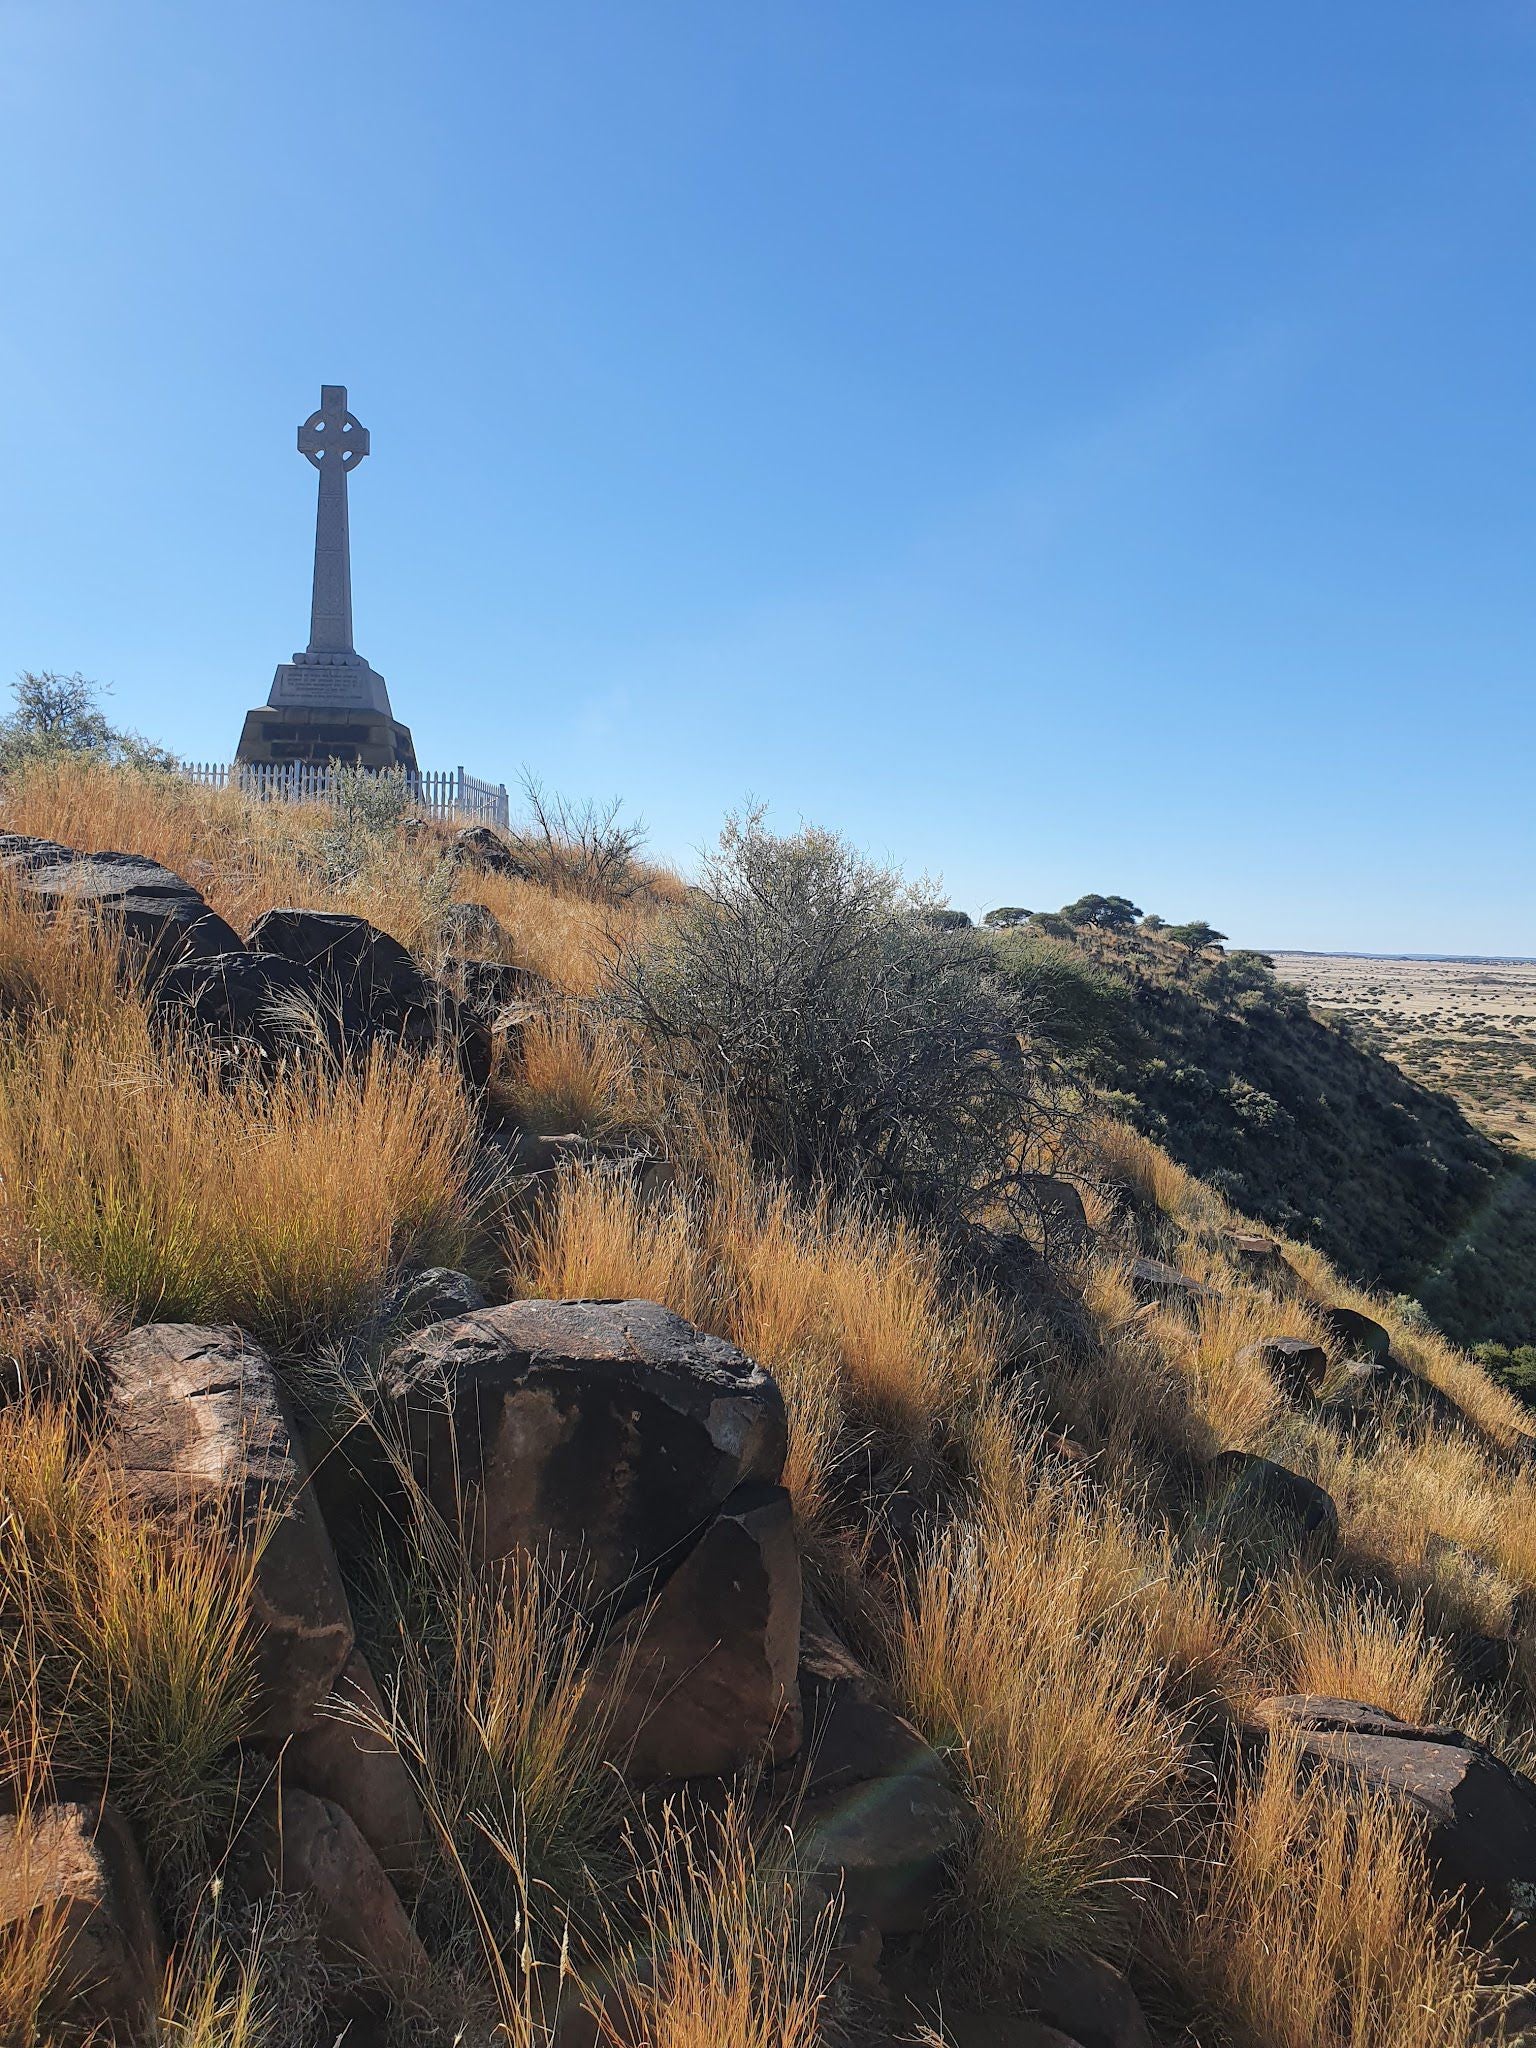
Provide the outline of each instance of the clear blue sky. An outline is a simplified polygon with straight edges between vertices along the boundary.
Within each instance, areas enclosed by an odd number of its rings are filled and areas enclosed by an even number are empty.
[[[1093,888],[1270,945],[1536,953],[1536,3],[1521,0],[367,0],[1,0],[0,668],[78,668],[115,686],[115,714],[193,757],[229,757],[244,713],[306,634],[314,476],[293,445],[322,380],[346,382],[374,449],[352,486],[357,635],[430,763],[629,800],[661,853],[684,859],[748,793],[943,880],[957,904],[1050,906]]]

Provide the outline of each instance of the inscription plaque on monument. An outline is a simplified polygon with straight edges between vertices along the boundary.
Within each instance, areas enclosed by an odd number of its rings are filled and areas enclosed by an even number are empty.
[[[348,494],[348,476],[370,452],[369,434],[349,411],[345,386],[322,386],[320,407],[298,428],[298,449],[319,473],[309,646],[278,667],[266,705],[248,712],[236,757],[238,762],[339,762],[375,769],[400,766],[414,773],[417,765],[411,733],[394,720],[384,680],[357,652],[353,643]]]

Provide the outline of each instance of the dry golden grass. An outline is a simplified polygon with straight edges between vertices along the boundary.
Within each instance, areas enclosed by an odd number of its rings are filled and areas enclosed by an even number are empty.
[[[210,792],[174,776],[146,775],[70,759],[39,765],[7,783],[0,809],[2,829],[56,840],[84,851],[129,850],[157,860],[194,884],[242,937],[262,912],[277,905],[301,905],[363,916],[430,960],[442,952],[442,912],[453,898],[482,902],[507,930],[506,958],[540,972],[566,993],[588,996],[600,989],[618,946],[635,942],[682,897],[682,883],[662,870],[643,868],[644,892],[621,903],[607,903],[524,880],[449,866],[450,830],[429,825],[409,840],[396,831],[360,835],[340,863],[329,847],[338,822],[330,807],[257,802],[232,791]]]
[[[157,1044],[142,1007],[124,997],[110,1025],[82,1032],[68,1014],[0,1035],[0,1186],[7,1218],[57,1254],[80,1283],[132,1309],[137,1316],[235,1321],[281,1346],[361,1316],[381,1290],[395,1261],[457,1264],[466,1244],[464,1182],[469,1125],[460,1082],[444,1063],[376,1056],[360,1071],[296,1069],[279,1076],[228,1079],[188,1047]]]
[[[1159,1211],[1182,1229],[1222,1228],[1232,1215],[1221,1198],[1178,1165],[1160,1147],[1117,1118],[1097,1118],[1087,1142],[1093,1157],[1100,1187],[1126,1186],[1142,1204]]]
[[[890,1650],[892,1683],[904,1710],[960,1770],[979,1809],[978,1839],[958,1882],[952,1941],[973,1972],[988,1980],[1007,1979],[1038,1956],[1114,1938],[1136,1870],[1131,1834],[1141,1809],[1172,1791],[1183,1765],[1183,1729],[1158,1689],[1159,1669],[1144,1623],[1165,1608],[1166,1583],[1150,1582],[1119,1521],[1068,1487],[1041,1482],[1030,1497],[1019,1492],[1005,1514],[955,1524],[938,1539],[900,1599]]]
[[[1173,1975],[1240,2048],[1463,2048],[1474,2039],[1482,2005],[1475,1960],[1430,1898],[1424,1859],[1407,1817],[1383,1804],[1344,1801],[1319,1781],[1299,1784],[1292,1756],[1279,1746],[1256,1781],[1239,1789],[1229,1824],[1212,1844],[1198,1907],[1175,1930],[1169,1944]]]
[[[947,1286],[937,1248],[912,1227],[796,1201],[783,1191],[756,1190],[739,1155],[723,1149],[703,1184],[674,1186],[648,1198],[631,1179],[584,1168],[562,1176],[557,1200],[510,1244],[513,1290],[546,1297],[651,1298],[732,1341],[776,1373],[790,1409],[791,1452],[787,1478],[805,1526],[816,1526],[824,1514],[831,1461],[842,1430],[866,1431],[921,1463],[934,1437],[990,1380],[1005,1349],[1007,1322],[990,1299]]]
[[[242,1945],[235,1947],[216,1935],[191,1941],[168,1965],[152,2037],[156,2048],[278,2048],[281,2042],[298,2038],[303,2022],[293,2005],[292,1988],[270,1967],[269,1952],[272,1946],[271,1917],[259,1915]]]
[[[671,1806],[633,1838],[632,1914],[646,1933],[624,1981],[595,2003],[605,2048],[818,2048],[832,1970],[829,1951],[836,1924],[835,1910],[807,1914],[791,1864],[781,1855],[765,1854],[753,1838],[746,1802],[732,1795],[714,1816]]]
[[[553,1004],[540,1010],[522,1030],[515,1059],[506,1073],[498,1072],[492,1081],[496,1098],[525,1128],[543,1135],[572,1132],[595,1136],[639,1126],[645,1121],[634,1045],[619,1025],[605,1015],[569,1004]]]
[[[475,875],[464,879],[459,893],[487,905],[509,934],[511,958],[549,979],[559,990],[583,998],[600,992],[619,952],[637,944],[669,914],[667,904],[643,896],[620,903],[603,903],[578,894],[556,894],[536,883],[500,875]]]
[[[42,1745],[59,1775],[98,1783],[106,1770],[111,1795],[137,1823],[151,1868],[180,1879],[202,1847],[202,1832],[228,1791],[228,1753],[250,1723],[254,1684],[249,1618],[255,1550],[232,1551],[179,1515],[144,1520],[97,1461],[82,1457],[75,1420],[59,1407],[17,1405],[0,1414],[0,1613],[5,1623],[0,1658],[0,1771],[13,1782]]]
[[[1536,1587],[1536,1474],[1510,1470],[1463,1436],[1431,1431],[1402,1435],[1389,1429],[1375,1446],[1346,1441],[1323,1427],[1293,1431],[1299,1463],[1332,1494],[1339,1509],[1346,1558],[1356,1567],[1423,1600],[1431,1624],[1497,1635],[1505,1632],[1515,1594]]]
[[[1416,1723],[1433,1722],[1453,1705],[1454,1683],[1448,1646],[1428,1631],[1421,1610],[1376,1593],[1300,1575],[1279,1582],[1274,1589],[1272,1620],[1279,1662],[1271,1677],[1277,1690],[1363,1702]]]

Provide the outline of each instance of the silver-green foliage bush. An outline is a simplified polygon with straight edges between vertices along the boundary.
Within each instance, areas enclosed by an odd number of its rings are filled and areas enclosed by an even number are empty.
[[[778,837],[753,813],[729,822],[688,903],[659,939],[620,963],[621,1007],[646,1031],[674,1080],[701,1092],[746,1136],[761,1161],[803,1182],[869,1192],[950,1222],[1006,1197],[1016,1184],[1020,1139],[1055,1110],[1043,1071],[1021,1048],[1012,999],[979,935],[934,922],[932,896],[865,858],[836,835],[813,828]]]

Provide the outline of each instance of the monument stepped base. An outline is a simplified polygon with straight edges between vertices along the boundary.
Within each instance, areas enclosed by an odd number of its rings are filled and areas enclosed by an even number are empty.
[[[418,766],[411,730],[385,713],[332,706],[289,705],[256,707],[247,713],[235,759],[239,764],[300,763],[323,765],[332,761],[373,770],[400,768],[414,775]]]

